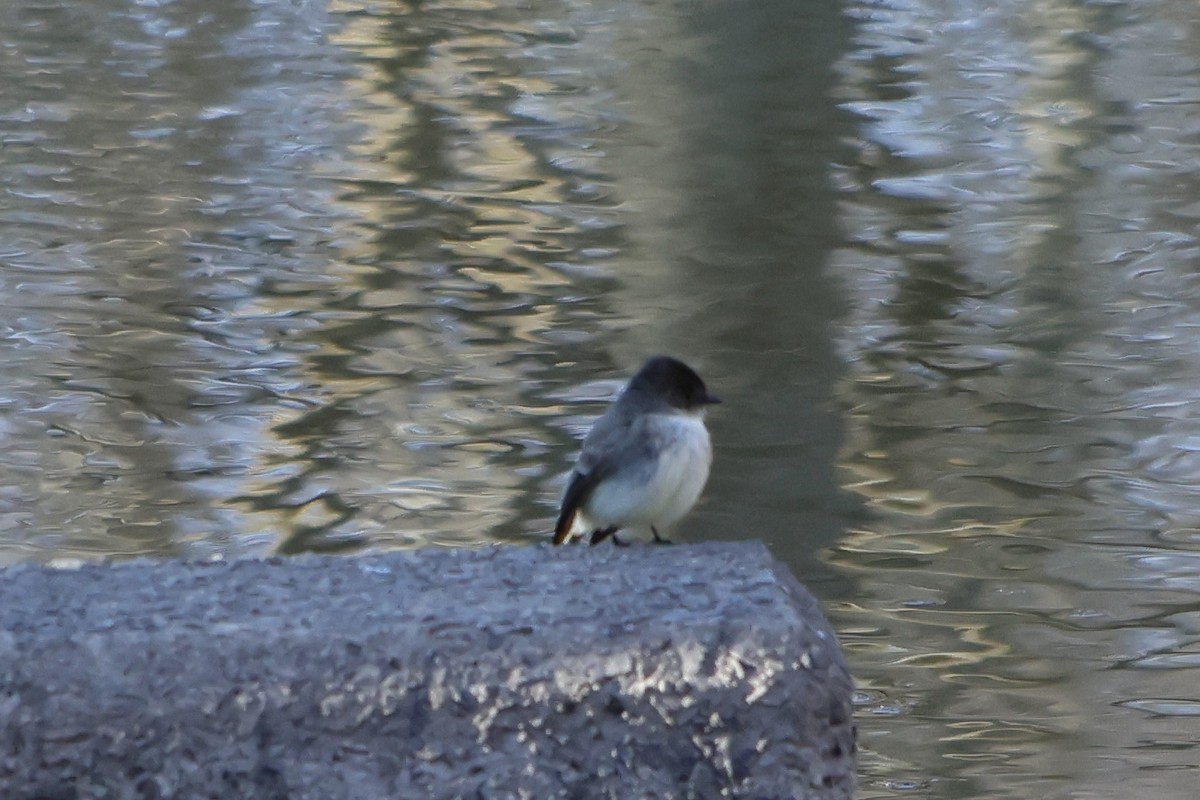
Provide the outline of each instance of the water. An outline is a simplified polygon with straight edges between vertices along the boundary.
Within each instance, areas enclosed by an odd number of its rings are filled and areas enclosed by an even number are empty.
[[[1192,0],[1039,4],[992,2],[521,3],[49,2],[13,0],[0,22],[0,563],[136,556],[194,557],[543,541],[577,438],[647,352],[670,352],[693,362],[725,403],[711,418],[718,459],[704,503],[686,523],[689,538],[762,537],[825,602],[861,683],[862,798],[1192,798],[1196,784],[1200,597],[1200,363],[1196,230],[1200,212],[1200,13]]]
[[[831,549],[830,561],[859,576],[857,592],[837,613],[871,700],[865,743],[879,758],[865,796],[1008,797],[1192,797],[1198,768],[1195,730],[1198,469],[1196,238],[1200,49],[1178,31],[1200,23],[1195,6],[1168,3],[1070,4],[1017,11],[1014,3],[947,9],[938,4],[859,7],[856,46],[839,62],[840,92],[858,118],[857,156],[836,171],[848,241],[830,261],[853,306],[836,335],[847,371],[838,385],[847,431],[839,482],[866,498],[870,512]]]

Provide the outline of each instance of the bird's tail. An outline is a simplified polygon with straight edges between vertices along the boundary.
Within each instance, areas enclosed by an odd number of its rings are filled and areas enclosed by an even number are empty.
[[[560,545],[568,539],[571,530],[573,526],[576,514],[575,509],[571,509],[564,507],[557,520],[553,541],[553,545]]]

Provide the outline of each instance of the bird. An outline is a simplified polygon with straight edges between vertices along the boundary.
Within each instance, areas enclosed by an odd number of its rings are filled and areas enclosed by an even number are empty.
[[[562,498],[553,538],[554,545],[586,537],[594,546],[611,537],[614,545],[625,546],[631,537],[669,545],[665,533],[695,505],[707,481],[712,460],[711,440],[704,422],[706,407],[722,401],[709,393],[703,381],[691,367],[670,356],[658,355],[648,358],[586,436]]]

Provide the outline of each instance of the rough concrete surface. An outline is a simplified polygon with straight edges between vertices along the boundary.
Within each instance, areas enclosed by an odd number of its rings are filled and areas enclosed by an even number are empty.
[[[835,638],[812,597],[757,543],[715,543],[691,546],[440,549],[339,558],[311,556],[214,564],[141,562],[91,565],[69,571],[22,565],[0,572],[0,797],[9,800],[198,798],[286,800],[417,798],[850,798],[855,784],[850,680]]]

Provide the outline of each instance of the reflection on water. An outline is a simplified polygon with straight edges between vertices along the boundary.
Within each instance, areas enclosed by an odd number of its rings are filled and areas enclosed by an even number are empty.
[[[867,499],[869,511],[831,552],[832,561],[859,576],[857,597],[837,611],[877,725],[868,724],[865,745],[880,758],[866,796],[893,796],[909,788],[938,797],[1189,797],[1197,780],[1195,608],[1200,587],[1200,461],[1197,457],[1200,296],[1196,286],[1200,47],[1171,30],[1200,22],[1193,4],[1145,3],[1150,17],[1123,6],[995,4],[968,18],[947,18],[941,5],[860,6],[857,47],[842,60],[840,93],[859,120],[858,156],[840,173],[849,243],[831,262],[853,303],[838,342],[849,369],[840,391],[849,433],[841,462],[845,483]]]
[[[706,2],[683,4],[496,3],[56,2],[15,0],[0,17],[0,441],[0,562],[133,555],[189,556],[538,541],[547,535],[559,479],[592,417],[646,353],[667,350],[694,362],[726,404],[712,417],[717,459],[705,502],[686,524],[692,537],[761,536],[826,600],[861,682],[863,797],[1191,797],[1196,780],[1200,470],[1197,245],[1200,109],[1200,19],[1191,1],[1017,4]]]
[[[540,18],[523,8],[400,9],[378,16],[346,8],[184,2],[157,7],[112,3],[63,8],[31,2],[5,24],[11,73],[27,79],[1,88],[7,118],[4,300],[11,347],[6,363],[9,488],[4,503],[7,558],[42,558],[80,553],[158,554],[313,549],[432,542],[475,542],[535,527],[548,450],[570,440],[544,420],[563,417],[562,401],[539,387],[561,344],[586,347],[618,236],[607,188],[596,181],[588,157],[591,133],[607,124],[585,77],[599,56],[578,45],[601,20]]]

